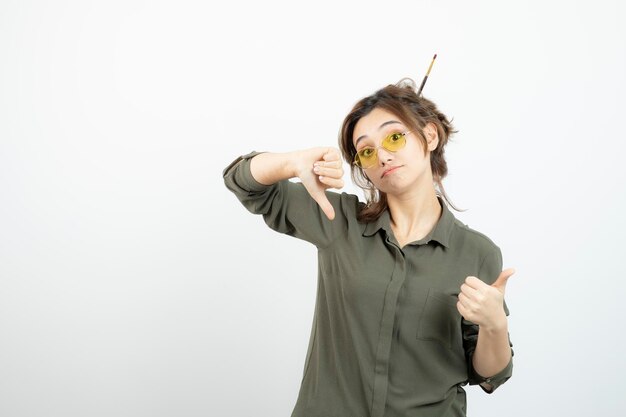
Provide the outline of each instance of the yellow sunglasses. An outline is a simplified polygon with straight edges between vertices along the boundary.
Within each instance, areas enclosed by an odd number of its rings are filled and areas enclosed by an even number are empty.
[[[366,147],[358,151],[355,156],[353,163],[364,169],[370,168],[376,165],[378,161],[378,148],[382,147],[388,151],[395,152],[402,148],[406,145],[406,140],[405,136],[413,131],[408,131],[403,133],[395,132],[397,133],[392,133],[386,136],[379,147]]]
[[[378,147],[366,147],[357,152],[354,158],[354,164],[364,169],[370,168],[376,165],[378,161],[377,151],[380,146]],[[389,151],[394,152],[402,148],[406,145],[406,140],[405,136],[413,131],[409,131],[402,133],[392,133],[384,138],[381,145],[384,148]],[[426,74],[417,92],[417,96],[419,97],[435,61],[437,54],[434,55]]]

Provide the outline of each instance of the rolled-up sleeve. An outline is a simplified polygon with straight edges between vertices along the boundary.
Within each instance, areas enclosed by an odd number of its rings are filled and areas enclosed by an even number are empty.
[[[493,388],[489,391],[481,385],[480,386],[486,393],[491,394],[501,385],[505,383],[512,375],[513,363],[513,352],[510,334],[507,334],[511,351],[511,358],[508,364],[501,371],[494,375],[485,377],[477,373],[473,365],[473,356],[477,343],[478,338],[479,326],[462,318],[463,340],[466,356],[468,368],[468,378],[470,386],[487,382]],[[490,285],[495,281],[502,271],[502,257],[500,249],[497,247],[486,256],[481,265],[479,272],[478,277]],[[505,300],[503,306],[506,316],[509,316],[509,310]]]
[[[344,232],[347,226],[347,217],[355,212],[358,201],[357,197],[349,194],[326,191],[326,195],[335,210],[335,219],[330,221],[302,184],[284,180],[271,185],[265,185],[258,182],[252,175],[250,169],[250,159],[263,152],[252,152],[237,158],[224,169],[223,174],[225,185],[251,213],[262,215],[267,225],[275,231],[308,241],[320,248],[328,246],[340,233]]]

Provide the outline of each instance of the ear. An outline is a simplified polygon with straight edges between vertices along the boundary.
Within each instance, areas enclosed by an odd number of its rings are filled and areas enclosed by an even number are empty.
[[[438,144],[438,139],[439,141],[436,125],[432,122],[428,122],[424,129],[424,134],[427,140],[428,144],[428,150],[432,152],[437,148]]]

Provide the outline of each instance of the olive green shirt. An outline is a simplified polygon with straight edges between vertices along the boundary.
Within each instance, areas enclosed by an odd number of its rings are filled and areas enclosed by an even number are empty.
[[[335,220],[329,220],[301,184],[286,180],[267,186],[255,180],[250,171],[250,158],[261,152],[253,152],[236,159],[223,172],[225,184],[250,212],[262,215],[267,225],[274,230],[312,243],[318,248],[318,284],[314,318],[299,394],[291,417],[383,417],[466,416],[466,395],[463,386],[487,382],[493,386],[492,392],[512,376],[512,359],[500,373],[485,378],[477,374],[472,363],[479,327],[461,317],[456,305],[460,287],[467,276],[475,276],[489,284],[494,282],[502,270],[501,250],[488,237],[468,227],[456,219],[438,195],[443,210],[437,224],[426,237],[400,248],[391,230],[389,212],[385,211],[376,221],[365,224],[357,221],[357,214],[363,204],[356,195],[326,191],[327,196],[336,211]],[[504,302],[506,316],[510,312]]]

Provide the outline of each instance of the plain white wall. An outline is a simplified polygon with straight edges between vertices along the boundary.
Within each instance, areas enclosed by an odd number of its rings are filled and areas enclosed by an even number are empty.
[[[453,201],[468,211],[454,215],[492,238],[503,250],[504,266],[517,268],[506,289],[515,359],[514,377],[489,397],[477,387],[467,387],[469,416],[619,416],[625,404],[620,377],[626,372],[623,325],[625,284],[622,270],[626,211],[623,116],[626,85],[625,8],[620,1],[570,2],[429,1],[259,2],[153,1],[3,1],[0,6],[0,416],[36,416],[289,416],[297,398],[312,321],[316,287],[316,252],[313,246],[269,230],[260,217],[249,214],[223,186],[222,169],[238,155],[254,150],[284,151],[320,145],[335,145],[341,121],[356,100],[408,75],[420,83],[434,53],[439,54],[423,94],[438,104],[460,131],[446,149],[450,174],[444,183]]]

